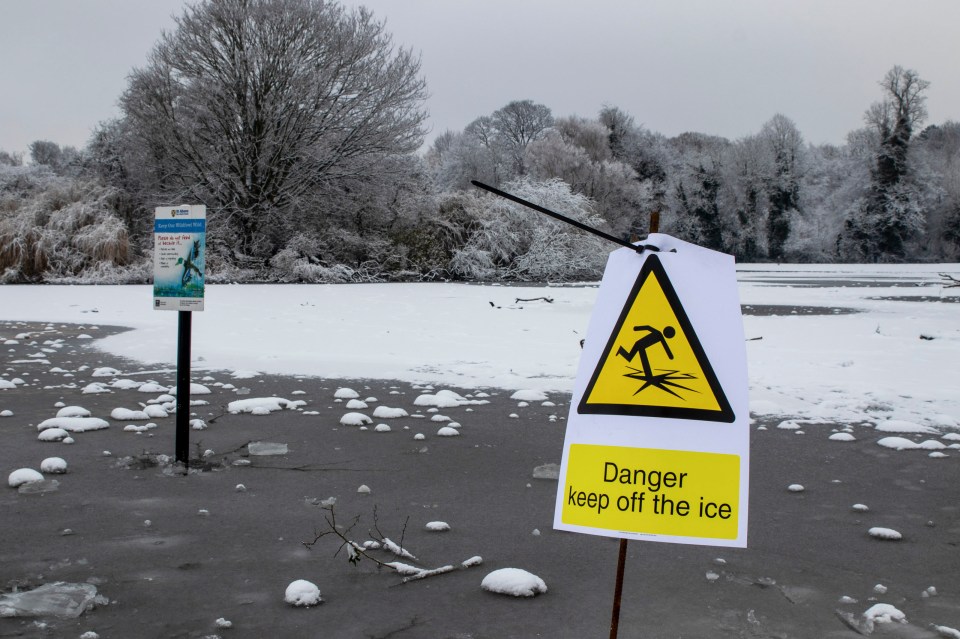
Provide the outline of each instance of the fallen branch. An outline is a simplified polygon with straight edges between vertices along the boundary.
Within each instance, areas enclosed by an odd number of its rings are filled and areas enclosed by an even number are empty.
[[[957,278],[946,273],[939,273],[940,277],[945,281],[943,283],[946,288],[960,287],[960,279]]]
[[[329,513],[323,516],[328,528],[319,532],[314,530],[314,540],[301,542],[309,550],[326,536],[333,535],[341,540],[335,556],[342,550],[346,549],[348,561],[356,566],[363,558],[368,559],[378,567],[391,570],[403,577],[400,584],[402,584],[452,572],[458,568],[452,565],[447,565],[432,569],[427,569],[397,561],[386,562],[372,555],[370,551],[379,550],[390,552],[398,557],[418,562],[415,556],[401,546],[409,519],[405,520],[399,544],[392,541],[379,530],[377,512],[374,508],[374,526],[375,534],[368,531],[371,540],[362,544],[353,541],[349,536],[351,530],[356,527],[360,520],[360,516],[355,517],[350,525],[342,530],[337,526],[333,504],[322,508]],[[473,557],[461,563],[459,568],[466,569],[482,563],[482,557]]]
[[[525,302],[529,302],[542,300],[548,303],[553,303],[554,300],[552,298],[544,297],[537,297],[535,298],[516,298],[515,303]]]

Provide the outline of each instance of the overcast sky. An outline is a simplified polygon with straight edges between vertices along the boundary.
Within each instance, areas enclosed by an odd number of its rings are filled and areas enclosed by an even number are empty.
[[[808,142],[841,144],[848,132],[861,126],[864,111],[882,96],[877,83],[894,64],[917,70],[931,85],[928,91],[929,124],[960,119],[960,0],[508,0],[344,0],[346,5],[365,5],[386,22],[396,44],[418,51],[431,96],[427,104],[432,137],[447,129],[462,130],[469,122],[514,100],[531,99],[550,107],[554,115],[594,117],[604,104],[620,107],[649,129],[670,136],[694,130],[735,139],[756,132],[776,112],[792,118]],[[132,68],[143,65],[155,41],[185,6],[184,0],[0,0],[0,150],[24,152],[31,141],[45,138],[63,145],[83,146],[97,123],[118,115],[117,102]]]

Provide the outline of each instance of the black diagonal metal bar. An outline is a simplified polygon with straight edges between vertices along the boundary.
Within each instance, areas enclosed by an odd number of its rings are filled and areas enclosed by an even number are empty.
[[[625,247],[636,251],[641,254],[645,249],[650,247],[634,245],[629,242],[589,226],[578,221],[540,206],[511,194],[475,180],[470,181],[474,186],[549,216],[592,234]]]

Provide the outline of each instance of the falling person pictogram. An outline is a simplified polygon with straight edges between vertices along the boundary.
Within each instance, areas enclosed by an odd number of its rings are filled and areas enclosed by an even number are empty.
[[[667,340],[675,336],[676,332],[673,326],[666,326],[662,331],[649,325],[633,326],[633,331],[647,331],[647,334],[636,340],[629,352],[622,346],[618,348],[617,354],[631,363],[636,356],[640,358],[642,370],[632,367],[627,367],[632,371],[623,375],[645,383],[633,394],[635,395],[652,386],[682,399],[684,398],[669,387],[696,392],[695,390],[677,383],[676,380],[695,379],[695,376],[688,373],[682,373],[678,370],[658,369],[657,375],[653,372],[647,350],[655,346],[660,345],[669,359],[673,361],[674,357]]]

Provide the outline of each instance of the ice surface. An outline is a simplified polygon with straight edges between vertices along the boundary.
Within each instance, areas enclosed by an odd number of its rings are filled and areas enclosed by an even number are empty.
[[[528,571],[516,568],[503,568],[490,573],[482,580],[481,585],[483,589],[491,592],[519,597],[530,597],[547,592],[547,586],[543,580]]]
[[[284,455],[289,452],[288,445],[284,443],[262,442],[250,442],[247,447],[249,455],[256,456],[265,456]]]
[[[533,473],[533,478],[537,479],[558,480],[560,467],[558,463],[547,463],[534,468]]]
[[[0,595],[0,617],[40,617],[53,616],[65,618],[75,618],[94,607],[98,600],[97,589],[93,584],[56,582],[43,585],[28,591]]]

